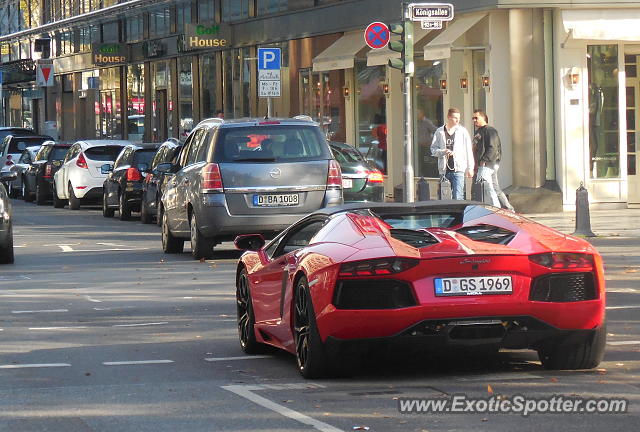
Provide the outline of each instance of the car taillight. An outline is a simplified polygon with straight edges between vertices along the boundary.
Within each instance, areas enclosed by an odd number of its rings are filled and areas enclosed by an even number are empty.
[[[51,164],[48,164],[48,162],[45,166],[44,178],[50,178],[52,173],[52,168]]]
[[[581,269],[592,270],[594,266],[594,261],[592,255],[576,253],[546,253],[542,254],[538,254],[529,256],[529,260],[539,265],[553,269]]]
[[[76,165],[81,168],[88,169],[88,166],[85,157],[83,153],[80,153],[80,154],[77,160],[76,161]]]
[[[202,192],[223,192],[223,186],[221,174],[218,164],[214,163],[208,163],[203,167],[201,172],[202,180]]]
[[[327,183],[327,187],[334,188],[342,188],[342,176],[340,166],[336,160],[330,160],[329,165]]]
[[[390,275],[400,273],[418,265],[419,260],[402,258],[385,258],[381,259],[377,259],[345,263],[341,265],[339,272],[339,277],[369,276]]]
[[[5,165],[8,166],[14,165],[14,162],[12,160],[12,156],[10,155],[8,155],[6,161],[5,160]]]
[[[383,183],[384,181],[383,174],[378,170],[372,170],[367,172],[367,178],[368,182],[373,183]]]
[[[140,181],[142,178],[140,171],[136,168],[135,167],[131,167],[127,169],[126,174],[126,180],[129,181]]]

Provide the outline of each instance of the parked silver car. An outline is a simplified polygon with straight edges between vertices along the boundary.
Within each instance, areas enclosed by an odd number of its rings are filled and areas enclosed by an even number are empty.
[[[226,121],[219,119],[210,119],[199,123],[186,140],[178,164],[159,164],[156,170],[167,173],[174,173],[165,190],[161,200],[162,234],[163,250],[167,253],[182,252],[186,238],[191,242],[192,255],[196,258],[210,257],[214,245],[232,239],[239,234],[260,232],[268,236],[274,235],[305,215],[318,209],[343,204],[341,172],[317,123],[302,119],[249,119]]]
[[[12,208],[8,193],[4,185],[5,184],[13,181],[16,177],[16,173],[12,172],[4,171],[0,173],[0,264],[10,264],[14,262],[13,236],[12,229]]]
[[[8,192],[13,196],[19,196],[27,202],[33,201],[33,195],[36,192],[29,190],[27,183],[24,181],[26,172],[34,161],[37,153],[42,146],[38,145],[36,146],[29,146],[24,150],[17,161],[10,167],[10,171],[16,172],[16,179],[10,183],[11,190]]]

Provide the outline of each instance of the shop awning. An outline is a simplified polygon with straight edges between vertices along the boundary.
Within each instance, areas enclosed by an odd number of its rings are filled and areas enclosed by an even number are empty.
[[[487,13],[458,17],[444,30],[428,44],[424,47],[424,60],[432,60],[445,59],[450,57],[453,44],[472,27],[485,17]]]
[[[386,65],[389,59],[396,58],[400,58],[400,53],[390,50],[387,45],[385,48],[379,49],[373,49],[367,53],[367,66],[373,66]],[[420,41],[427,36],[430,30],[422,30],[416,22],[414,27],[414,50],[418,50],[422,48]],[[393,35],[391,40],[398,40],[400,36]]]
[[[348,33],[344,35],[313,59],[313,72],[353,68],[356,55],[366,47],[363,30],[358,32]]]
[[[565,30],[570,33],[574,39],[602,40],[613,40],[636,41],[640,40],[640,17],[637,10],[625,9],[615,9],[608,8],[604,9],[578,10],[566,10],[562,11],[562,18]]]

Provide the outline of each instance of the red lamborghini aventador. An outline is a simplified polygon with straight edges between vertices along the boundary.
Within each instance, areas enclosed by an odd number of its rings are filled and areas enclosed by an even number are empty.
[[[236,282],[238,327],[241,347],[247,353],[255,353],[264,343],[295,353],[300,373],[307,378],[319,377],[336,371],[334,367],[371,346],[393,344],[442,350],[446,346],[480,349],[514,348],[536,350],[543,365],[551,369],[580,369],[596,367],[603,358],[606,335],[605,320],[605,286],[601,256],[588,242],[562,233],[511,212],[463,201],[434,201],[429,203],[399,204],[362,203],[320,210],[295,223],[266,245],[262,235],[242,235],[234,243],[245,252],[238,263]]]

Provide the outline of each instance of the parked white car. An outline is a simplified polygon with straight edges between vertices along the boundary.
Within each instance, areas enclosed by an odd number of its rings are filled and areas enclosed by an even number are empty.
[[[98,201],[102,198],[104,181],[107,175],[101,173],[101,166],[110,162],[114,162],[123,147],[131,143],[130,141],[120,140],[82,140],[73,144],[69,150],[60,168],[54,175],[54,186],[53,201],[54,207],[59,208],[63,207],[68,199],[69,208],[73,210],[79,209],[81,201],[93,199]]]

